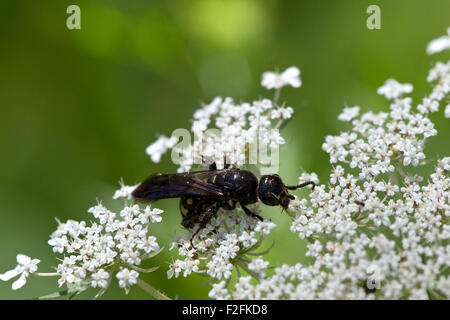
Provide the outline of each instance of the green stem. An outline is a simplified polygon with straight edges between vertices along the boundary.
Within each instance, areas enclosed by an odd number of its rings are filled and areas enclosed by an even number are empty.
[[[172,300],[164,294],[158,290],[154,288],[150,285],[141,279],[138,278],[137,281],[137,285],[152,296],[158,300]]]
[[[45,276],[49,277],[56,276],[60,276],[60,274],[58,273],[43,273],[37,272],[35,273],[34,274],[34,275],[39,276]]]
[[[275,90],[275,92],[272,102],[273,105],[276,105],[278,101],[281,89],[279,88]]]

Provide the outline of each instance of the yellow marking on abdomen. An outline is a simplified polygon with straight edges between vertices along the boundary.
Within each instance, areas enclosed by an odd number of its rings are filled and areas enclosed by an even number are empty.
[[[180,210],[183,216],[186,216],[188,212],[188,209],[186,208],[182,205],[180,206]]]

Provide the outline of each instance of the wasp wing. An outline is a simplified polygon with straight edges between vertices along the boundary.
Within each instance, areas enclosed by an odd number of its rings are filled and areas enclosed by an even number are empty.
[[[213,184],[207,182],[207,178],[217,173],[217,171],[203,171],[199,172],[174,174],[157,174],[148,178],[135,189],[132,194],[135,198],[140,199],[156,200],[159,199],[183,197],[220,197],[224,196],[226,192],[221,188]]]

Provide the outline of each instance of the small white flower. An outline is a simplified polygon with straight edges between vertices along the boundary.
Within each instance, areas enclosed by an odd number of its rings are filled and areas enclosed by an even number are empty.
[[[271,115],[271,119],[287,119],[291,118],[294,111],[292,107],[282,108],[281,106],[280,108],[272,110]]]
[[[149,146],[147,147],[146,152],[151,158],[152,161],[158,164],[163,154],[169,149],[175,146],[175,145],[178,141],[175,137],[171,137],[169,138],[163,135],[161,135],[157,140]]]
[[[396,80],[391,78],[391,79],[386,80],[386,81],[383,86],[379,87],[377,91],[378,94],[381,95],[385,96],[385,98],[390,100],[393,99],[399,98],[401,96],[406,93],[411,93],[413,89],[413,88],[412,84],[406,83],[407,84],[402,84],[397,81]]]
[[[92,274],[92,277],[91,286],[95,288],[95,287],[106,288],[108,287],[108,280],[110,276],[108,272],[107,272],[103,269],[99,269],[96,273]]]
[[[244,248],[250,247],[256,243],[257,243],[257,239],[255,237],[255,232],[253,231],[249,232],[245,231],[239,236],[239,240],[242,244]]]
[[[137,279],[139,275],[140,274],[138,272],[134,270],[130,270],[126,268],[122,268],[116,275],[117,279],[119,279],[119,285],[121,288],[125,288],[129,286],[133,285],[137,283]]]
[[[248,265],[249,270],[253,271],[258,274],[259,274],[259,276],[263,278],[265,276],[265,272],[264,272],[267,268],[269,264],[269,262],[261,258],[263,257],[258,257],[257,259],[253,259]]]
[[[165,211],[162,210],[157,208],[151,209],[150,206],[146,206],[143,213],[139,216],[140,221],[144,224],[161,222],[162,221],[162,217],[159,215]]]
[[[431,55],[445,50],[450,49],[450,27],[446,30],[448,34],[436,39],[432,40],[428,45],[426,50],[428,55]]]
[[[26,284],[26,280],[29,275],[37,271],[37,265],[41,261],[38,259],[33,259],[23,254],[18,254],[16,258],[18,264],[14,269],[10,270],[3,274],[0,274],[0,280],[7,281],[14,277],[20,275],[19,279],[12,283],[12,290],[16,290],[22,287]]]
[[[299,183],[303,183],[305,182],[312,181],[316,184],[320,183],[319,182],[319,179],[316,173],[307,173],[305,172],[304,174],[303,172],[299,178]]]
[[[290,67],[280,74],[275,72],[264,72],[262,76],[262,80],[261,85],[268,89],[278,89],[283,87],[287,85],[291,85],[291,86],[296,88],[301,86],[300,71],[296,66]]]
[[[75,277],[73,274],[73,270],[72,269],[68,269],[66,270],[61,270],[59,271],[60,277],[58,280],[58,283],[59,287],[60,287],[66,283],[74,283],[76,278]]]
[[[167,271],[167,275],[168,279],[171,279],[174,275],[176,279],[177,278],[182,270],[184,269],[186,264],[185,262],[180,260],[177,260],[169,266],[169,270]]]
[[[136,247],[141,248],[147,253],[160,251],[160,247],[155,236],[149,236],[143,243],[138,245],[138,246]]]
[[[435,100],[432,100],[428,98],[424,98],[422,104],[419,104],[417,108],[419,112],[424,114],[438,111],[439,107],[439,102]]]
[[[68,243],[67,237],[64,235],[65,236],[53,238],[48,241],[48,244],[52,246],[53,248],[53,252],[63,253]]]
[[[125,206],[124,209],[121,210],[120,215],[122,217],[125,219],[132,219],[140,214],[140,209],[138,205],[134,205],[132,206]]]
[[[337,165],[333,170],[331,174],[330,175],[330,183],[332,184],[336,184],[336,183],[344,174],[345,173],[343,167],[339,165]]]
[[[221,281],[221,282],[213,284],[212,289],[209,293],[208,295],[210,298],[219,300],[228,299],[229,297],[228,291],[225,287],[226,283],[225,281]]]
[[[354,106],[356,107],[350,107],[344,108],[343,112],[338,116],[338,119],[342,121],[350,121],[356,117],[358,116],[360,108],[359,106]]]
[[[450,104],[448,104],[445,109],[445,110],[444,114],[445,118],[450,118]]]
[[[274,228],[277,225],[271,221],[265,220],[263,221],[259,221],[255,229],[256,232],[261,232],[266,235],[270,233],[270,230]]]
[[[118,190],[116,190],[113,196],[113,199],[123,198],[127,200],[131,200],[132,198],[132,193],[137,186],[138,185],[133,186],[129,186],[125,185],[124,184],[122,180],[120,182],[121,188]]]

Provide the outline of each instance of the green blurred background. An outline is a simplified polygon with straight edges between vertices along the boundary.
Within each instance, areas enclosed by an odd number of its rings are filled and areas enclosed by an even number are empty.
[[[430,89],[425,79],[433,61],[449,58],[446,52],[428,58],[425,53],[427,42],[444,34],[450,23],[450,2],[446,0],[425,1],[409,0],[381,1],[350,0],[342,1],[308,1],[208,0],[185,1],[113,0],[27,1],[20,0],[0,2],[0,107],[0,213],[0,272],[12,269],[18,252],[41,259],[40,270],[44,272],[57,264],[47,240],[56,225],[54,218],[89,220],[87,210],[98,198],[113,209],[119,209],[111,197],[122,176],[127,184],[135,184],[154,171],[171,172],[176,170],[167,154],[159,164],[152,164],[144,149],[156,139],[158,133],[169,135],[176,128],[188,128],[194,110],[217,95],[231,96],[238,102],[273,96],[259,85],[262,72],[297,65],[301,70],[302,88],[285,88],[280,98],[295,109],[295,117],[282,132],[288,143],[281,153],[281,174],[288,183],[294,184],[303,170],[316,172],[324,182],[329,172],[328,158],[321,146],[326,134],[336,134],[349,127],[335,119],[344,106],[360,105],[363,110],[386,110],[387,104],[375,91],[389,76],[415,85],[414,98],[417,103]],[[209,287],[200,285],[206,280],[197,276],[167,280],[166,273],[168,265],[175,253],[167,250],[144,266],[163,265],[158,271],[141,277],[170,296],[182,299],[206,298]],[[289,231],[289,219],[278,210],[265,207],[263,215],[272,218],[278,225],[270,239],[276,240],[275,248],[268,256],[273,266],[304,261],[305,245]],[[10,288],[11,283],[0,282],[0,299],[30,298],[57,291],[56,278],[33,277],[23,289],[13,292]],[[174,233],[182,232],[177,201],[164,200],[157,205],[165,210],[163,221],[152,230],[161,244],[167,247]],[[441,111],[432,117],[440,134],[431,140],[427,150],[430,157],[448,155],[449,127]],[[133,288],[127,297],[114,280],[104,299],[143,299],[149,296],[139,288]],[[66,29],[66,9],[72,3],[81,7],[82,30]],[[367,30],[367,8],[372,3],[381,7],[381,30]],[[96,292],[91,289],[80,297],[90,299]]]

